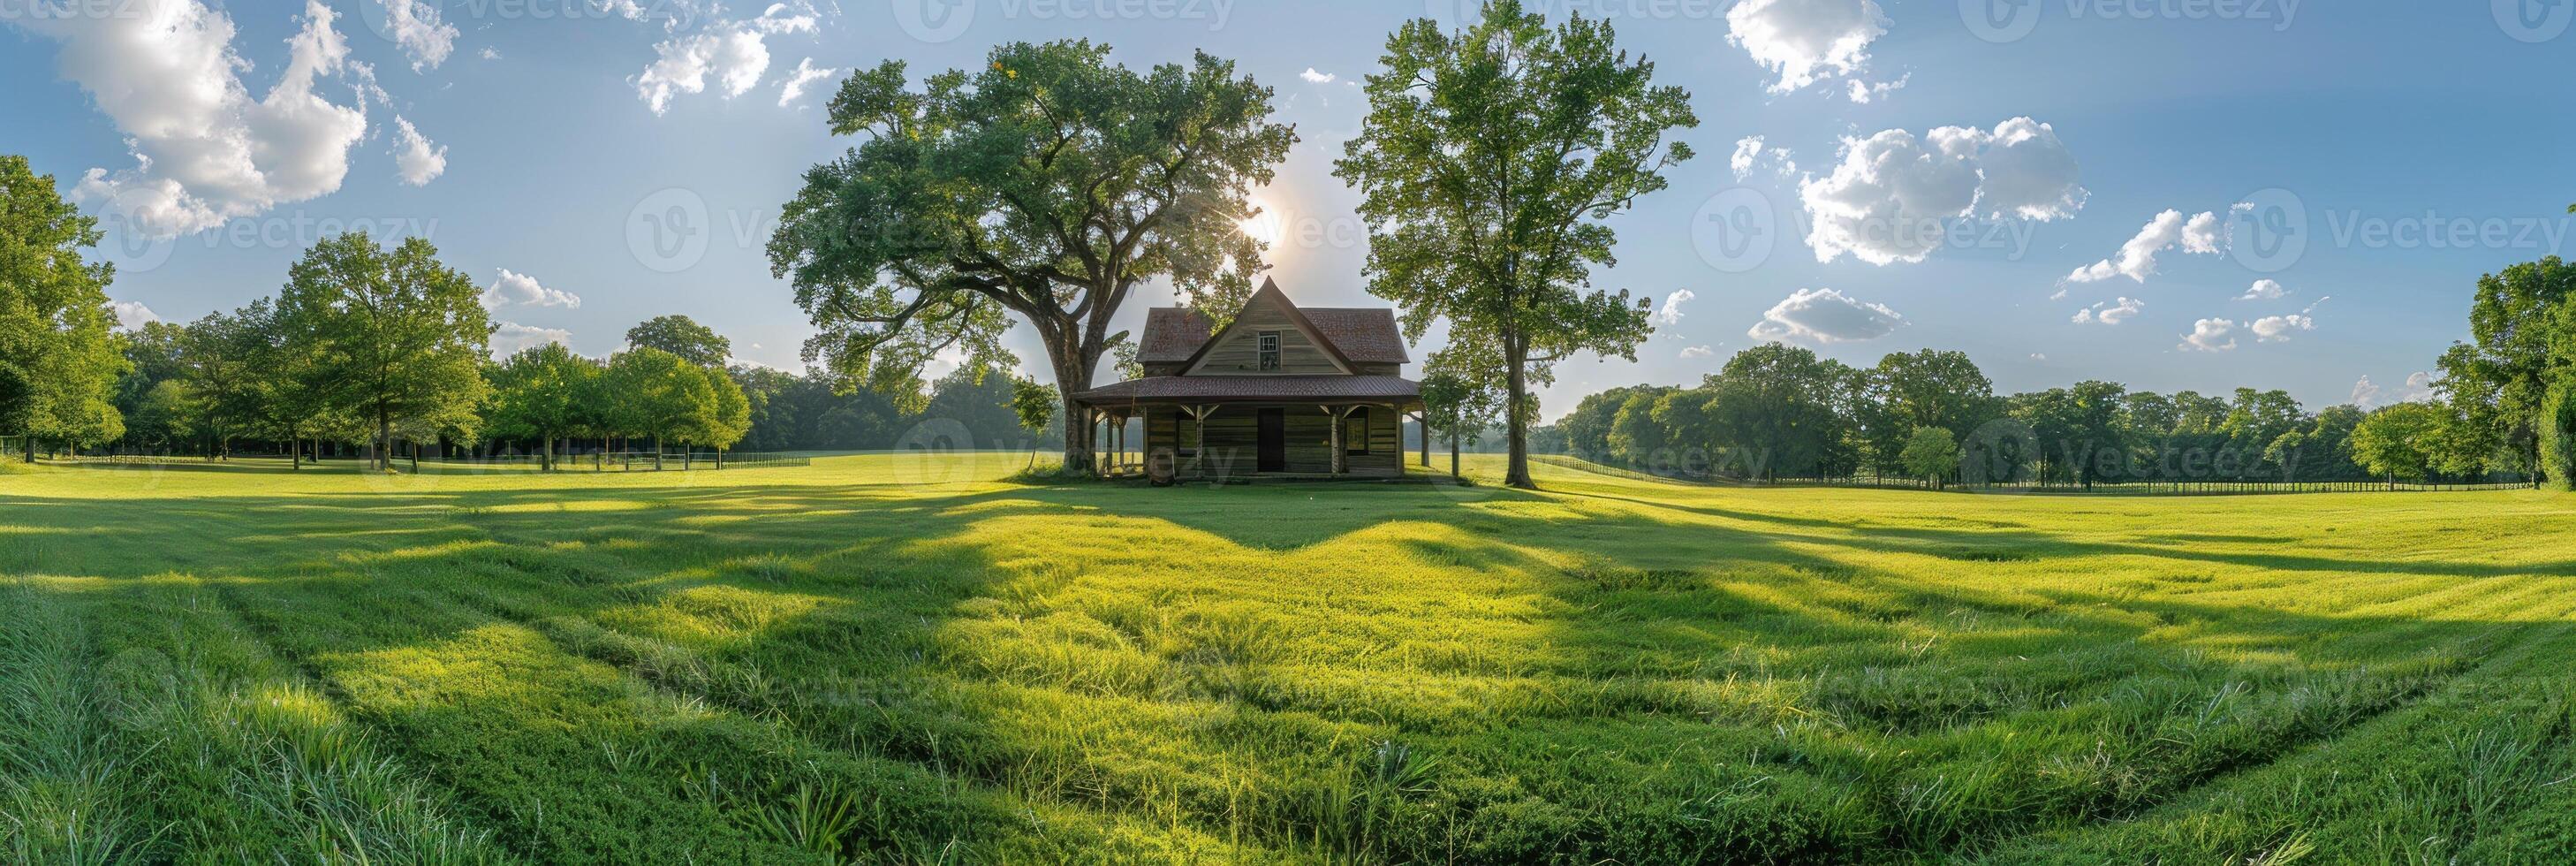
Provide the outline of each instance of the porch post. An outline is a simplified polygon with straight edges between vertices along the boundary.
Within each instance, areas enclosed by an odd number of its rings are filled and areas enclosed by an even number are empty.
[[[1427,405],[1417,415],[1421,437],[1419,464],[1427,469],[1431,464],[1431,452],[1432,430],[1429,424]]]
[[[1357,406],[1336,407],[1331,405],[1320,405],[1327,415],[1330,428],[1330,462],[1331,474],[1338,476],[1347,473],[1346,450],[1344,440],[1344,420]]]
[[[1179,410],[1187,414],[1194,420],[1194,430],[1192,468],[1198,472],[1202,478],[1206,477],[1205,467],[1206,449],[1206,419],[1218,408],[1213,405],[1200,404],[1180,406]],[[1176,460],[1175,475],[1180,472]]]

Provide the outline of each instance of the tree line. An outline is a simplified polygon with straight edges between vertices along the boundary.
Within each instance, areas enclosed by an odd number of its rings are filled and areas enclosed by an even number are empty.
[[[1695,387],[1641,386],[1617,388],[1587,396],[1565,418],[1536,437],[1546,445],[1586,459],[1660,474],[1757,480],[1899,478],[1937,483],[2060,484],[2474,480],[2502,473],[2524,478],[2529,467],[2489,441],[2459,429],[2470,421],[2443,403],[2409,402],[2370,410],[2343,404],[2310,413],[2284,391],[2239,388],[2227,395],[2133,391],[2118,383],[2096,380],[2040,391],[2002,394],[1964,352],[1928,350],[1888,354],[1872,367],[1853,367],[1801,347],[1772,343],[1741,351]]]

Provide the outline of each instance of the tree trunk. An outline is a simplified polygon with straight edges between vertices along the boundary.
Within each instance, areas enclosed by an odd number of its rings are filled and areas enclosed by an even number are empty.
[[[1506,486],[1522,489],[1536,489],[1528,465],[1526,401],[1526,347],[1518,335],[1507,335],[1505,339],[1507,392],[1507,470],[1504,482]]]
[[[1093,448],[1095,443],[1093,424],[1076,397],[1077,393],[1090,389],[1093,371],[1098,359],[1096,354],[1086,360],[1074,337],[1067,335],[1044,341],[1056,376],[1064,428],[1064,461],[1060,471],[1067,476],[1088,473],[1094,469]],[[1067,321],[1061,324],[1066,331],[1079,330],[1078,323]]]
[[[1460,478],[1460,463],[1461,437],[1454,432],[1450,437],[1450,473],[1454,479]]]
[[[378,419],[377,433],[374,448],[374,468],[380,471],[389,471],[392,457],[390,450],[391,445],[390,422],[388,415],[380,413]]]

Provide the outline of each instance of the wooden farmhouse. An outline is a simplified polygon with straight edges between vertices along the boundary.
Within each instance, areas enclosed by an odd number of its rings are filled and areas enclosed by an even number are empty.
[[[1418,383],[1400,376],[1409,358],[1393,312],[1385,308],[1299,308],[1268,279],[1222,331],[1197,312],[1180,306],[1150,309],[1138,348],[1142,377],[1074,394],[1094,424],[1104,424],[1102,471],[1189,480],[1233,480],[1257,477],[1393,478],[1405,475],[1402,425],[1409,417],[1418,424],[1423,406]],[[1142,449],[1123,441],[1129,419],[1142,419]],[[1427,430],[1421,460],[1428,464]]]

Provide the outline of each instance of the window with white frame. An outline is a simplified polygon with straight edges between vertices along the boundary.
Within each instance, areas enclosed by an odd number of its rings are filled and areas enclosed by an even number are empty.
[[[1280,331],[1265,331],[1257,334],[1257,349],[1258,369],[1262,371],[1277,371],[1280,367]]]

